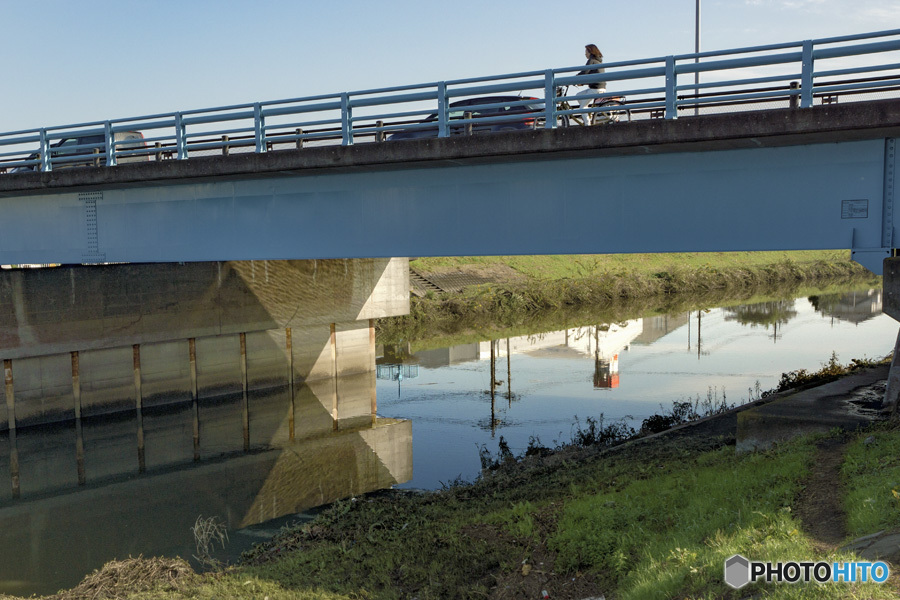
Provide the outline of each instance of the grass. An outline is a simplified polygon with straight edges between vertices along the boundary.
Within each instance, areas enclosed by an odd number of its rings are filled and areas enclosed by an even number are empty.
[[[248,598],[333,600],[338,599],[537,597],[546,588],[553,598],[583,598],[603,594],[621,599],[683,598],[735,600],[748,597],[837,599],[853,598],[877,600],[896,597],[896,585],[753,584],[735,592],[722,583],[723,560],[738,552],[753,560],[853,561],[852,555],[824,550],[805,534],[792,509],[816,453],[817,437],[802,438],[763,453],[736,455],[729,439],[671,437],[640,439],[610,451],[599,445],[580,447],[569,445],[562,452],[525,458],[495,470],[471,485],[455,483],[439,493],[376,495],[336,503],[314,521],[292,529],[247,555],[245,564],[219,573],[168,578],[154,587],[143,586],[111,597],[179,599]],[[862,435],[847,454],[848,506],[868,504],[859,521],[850,510],[853,535],[897,525],[898,502],[892,491],[900,480],[900,428],[883,426]],[[879,498],[875,503],[859,503],[858,497]]]
[[[421,298],[411,297],[410,315],[378,320],[380,338],[384,343],[458,336],[467,333],[535,327],[535,321],[620,320],[640,314],[661,314],[691,307],[700,308],[731,303],[781,299],[828,292],[812,289],[836,284],[869,287],[880,285],[880,279],[850,260],[847,251],[710,253],[556,256],[423,258],[411,261],[411,267],[425,274],[473,269],[496,279],[495,283],[472,286],[459,293],[431,293]],[[519,275],[515,279],[508,276],[511,270]]]
[[[768,267],[774,265],[813,265],[821,263],[849,263],[849,252],[845,250],[827,250],[823,251],[731,252],[644,254],[574,255],[462,257],[419,258],[411,261],[410,267],[422,272],[444,272],[472,264],[479,267],[508,266],[528,278],[540,280],[573,279],[603,275],[628,274],[655,274],[685,270],[748,268]]]
[[[852,539],[882,530],[900,528],[900,433],[894,423],[884,425],[877,430],[860,435],[848,448],[841,474],[846,488],[845,506],[848,534]]]
[[[722,581],[722,565],[727,558],[739,552],[753,560],[768,561],[814,559],[839,560],[850,559],[850,555],[826,555],[816,550],[791,513],[791,505],[816,449],[809,439],[763,454],[736,456],[730,448],[702,454],[687,468],[628,483],[620,488],[569,502],[559,522],[559,531],[550,542],[558,551],[558,566],[570,572],[585,569],[612,574],[620,599],[709,598],[727,597],[732,594]],[[757,584],[741,591],[741,597],[764,592],[768,598],[810,597],[812,587],[816,598],[847,598],[847,590],[816,586],[768,586]],[[894,597],[892,592],[871,585],[858,597],[873,598]]]

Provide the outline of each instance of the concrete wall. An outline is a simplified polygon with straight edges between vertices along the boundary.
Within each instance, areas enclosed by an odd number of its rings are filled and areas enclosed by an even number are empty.
[[[408,261],[404,258],[385,259],[223,262],[175,264],[139,264],[67,267],[0,271],[0,359],[11,359],[176,340],[350,322],[408,313]]]

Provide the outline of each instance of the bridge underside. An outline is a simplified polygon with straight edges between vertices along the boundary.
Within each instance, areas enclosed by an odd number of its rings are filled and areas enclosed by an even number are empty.
[[[689,120],[622,124],[609,127],[511,133],[470,139],[454,138],[302,150],[250,156],[154,163],[0,177],[0,263],[188,262],[193,261],[475,255],[773,250],[851,248],[855,258],[877,273],[894,244],[893,175],[897,168],[896,136],[900,134],[900,103],[893,101],[871,114],[851,106]]]

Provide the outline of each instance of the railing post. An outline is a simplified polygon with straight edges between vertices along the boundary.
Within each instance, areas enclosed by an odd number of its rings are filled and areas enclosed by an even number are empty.
[[[108,121],[104,123],[106,143],[106,166],[116,166],[115,145],[114,133],[112,130],[111,123]]]
[[[812,41],[808,40],[803,42],[802,53],[801,97],[800,104],[800,108],[807,108],[813,106],[813,70],[814,66]]]
[[[665,119],[677,119],[677,75],[675,67],[675,61],[674,56],[666,56],[666,75],[665,86],[666,90],[665,107]]]
[[[790,85],[789,108],[794,109],[798,108],[800,99],[797,90],[801,89],[800,88],[800,82],[796,81],[791,81]]]
[[[437,90],[438,110],[438,137],[448,137],[449,134],[447,103],[447,97],[446,82],[439,82]]]
[[[260,103],[254,103],[254,132],[256,153],[262,153],[266,152],[266,145],[264,141],[265,130],[264,125],[264,117],[263,117]]]
[[[345,92],[341,94],[341,117],[342,139],[342,145],[348,146],[353,144],[352,129],[352,107],[351,107],[348,93]]]
[[[296,148],[298,149],[302,149],[303,147],[303,139],[302,137],[303,133],[303,129],[298,127],[295,131],[296,137],[297,135],[296,144]]]
[[[556,123],[556,101],[555,78],[553,70],[549,69],[545,71],[545,129],[555,128]]]
[[[229,141],[229,136],[225,135],[222,135],[222,141],[223,145],[222,150],[222,155],[224,156],[228,156],[229,154],[229,147],[228,143]]]
[[[186,147],[185,130],[183,122],[183,118],[181,113],[176,113],[175,118],[176,153],[176,158],[179,160],[184,160],[188,158]]]
[[[164,158],[162,158],[162,152],[158,151],[161,147],[161,142],[157,141],[156,143],[155,141],[154,147],[158,150],[155,154],[155,159],[156,161],[160,161]]]
[[[39,171],[52,171],[52,165],[50,158],[49,142],[47,136],[46,129],[40,129],[40,149],[39,158],[40,160]]]

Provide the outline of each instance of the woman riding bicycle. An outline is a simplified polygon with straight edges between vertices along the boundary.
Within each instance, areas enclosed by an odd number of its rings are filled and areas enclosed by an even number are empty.
[[[586,66],[598,64],[602,64],[603,55],[597,46],[593,44],[589,44],[585,46],[585,56],[587,60]],[[594,96],[606,92],[606,82],[595,82],[588,84],[586,89],[576,94],[576,96]],[[576,75],[590,75],[600,73],[605,73],[604,67],[593,67],[581,71]],[[578,101],[579,108],[587,108],[593,103],[595,98],[585,98]],[[584,123],[589,125],[593,123],[593,113],[587,112],[583,114]]]

